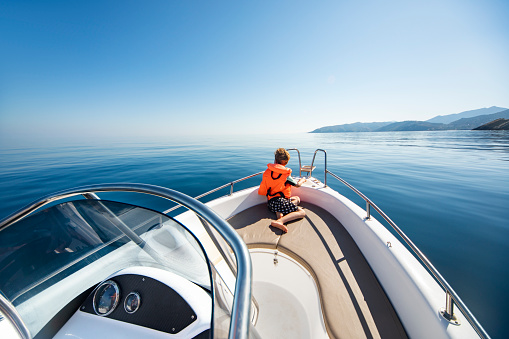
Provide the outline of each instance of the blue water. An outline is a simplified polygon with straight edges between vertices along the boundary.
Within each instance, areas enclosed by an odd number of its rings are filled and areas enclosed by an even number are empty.
[[[506,288],[509,272],[509,133],[488,131],[438,131],[430,132],[345,133],[341,134],[301,134],[278,136],[251,136],[176,138],[149,140],[67,142],[58,145],[14,146],[4,143],[0,147],[0,219],[26,204],[46,194],[63,189],[90,184],[127,182],[146,183],[168,187],[195,196],[236,179],[264,170],[265,164],[273,160],[273,152],[277,147],[298,148],[301,152],[303,164],[310,164],[315,149],[320,148],[327,150],[328,169],[349,182],[369,197],[390,216],[424,253],[452,286],[484,327],[493,338],[509,338],[509,330],[505,308],[509,301],[509,292]],[[329,176],[328,184],[363,207],[364,202],[344,186]],[[148,207],[164,210],[172,206],[169,202],[136,197],[138,202]],[[324,154],[318,153],[314,175],[323,181]],[[234,186],[238,189],[259,184],[258,177]],[[298,170],[296,152],[292,152],[290,165],[296,174]],[[114,196],[120,199],[132,198]]]

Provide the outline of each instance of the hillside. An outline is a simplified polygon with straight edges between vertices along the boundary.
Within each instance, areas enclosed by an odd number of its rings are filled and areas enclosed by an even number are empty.
[[[492,107],[473,110],[463,112],[459,113],[442,116],[440,115],[425,121],[432,123],[439,123],[448,124],[463,118],[470,118],[482,115],[494,114],[495,113],[506,110],[508,108],[504,108],[493,106]]]
[[[497,119],[503,118],[508,119],[509,117],[509,110],[505,110],[497,113],[479,116],[470,118],[466,118],[460,119],[451,123],[447,125],[447,129],[458,130],[470,130],[490,122]]]
[[[509,130],[509,119],[500,118],[483,125],[476,128],[473,129],[475,130]]]
[[[509,109],[492,106],[493,107],[468,111],[460,113],[443,116],[438,116],[426,121],[381,122],[362,123],[360,122],[349,124],[338,125],[322,127],[314,130],[310,133],[330,133],[353,132],[366,132],[399,131],[424,131],[447,130],[470,130],[487,123],[500,118],[509,119]],[[470,115],[483,112],[486,113],[475,116]],[[451,121],[447,123],[441,123],[436,121]],[[497,111],[487,115],[486,112],[492,112]],[[455,118],[459,119],[451,120]]]
[[[396,122],[380,128],[376,130],[377,132],[390,131],[422,131],[439,130],[443,130],[447,129],[447,125],[442,124],[425,122],[421,121],[405,121],[401,122]]]
[[[331,133],[352,132],[371,132],[376,130],[384,126],[391,124],[393,122],[378,122],[364,123],[356,122],[358,123],[345,124],[341,125],[329,126],[318,128],[310,133]]]

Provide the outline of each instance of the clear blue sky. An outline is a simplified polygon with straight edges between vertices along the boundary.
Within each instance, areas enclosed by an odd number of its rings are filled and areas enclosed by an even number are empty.
[[[0,0],[0,133],[4,136],[47,138],[81,135],[99,136],[189,134],[306,132],[322,126],[356,122],[418,120],[490,106],[509,107],[509,0],[343,1],[179,1],[48,1]]]

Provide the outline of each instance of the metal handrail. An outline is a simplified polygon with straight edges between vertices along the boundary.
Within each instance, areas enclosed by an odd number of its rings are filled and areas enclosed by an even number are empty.
[[[366,196],[346,181],[328,170],[327,167],[327,155],[325,150],[321,149],[315,150],[311,166],[311,171],[309,175],[311,178],[316,153],[321,150],[325,155],[324,186],[327,187],[327,173],[328,173],[352,190],[366,202],[366,219],[371,220],[371,206],[375,209],[383,219],[385,219],[389,224],[399,235],[427,268],[445,291],[446,295],[445,307],[441,312],[442,316],[451,323],[458,324],[455,320],[454,309],[455,304],[465,316],[467,320],[478,334],[481,338],[490,338],[487,333],[468,308],[457,294],[424,254],[420,250],[400,228],[375,204]]]
[[[223,185],[214,189],[197,196],[193,198],[197,200],[198,200],[208,195],[230,186],[230,191],[229,196],[231,196],[234,192],[234,184],[251,178],[259,175],[263,174],[263,172],[259,172],[248,176],[231,182]],[[178,205],[171,208],[161,213],[167,214],[183,206],[179,204]]]
[[[149,194],[173,201],[190,209],[213,226],[227,242],[234,252],[237,262],[237,275],[229,333],[229,338],[247,339],[249,335],[250,309],[250,304],[252,292],[252,264],[247,247],[241,238],[230,225],[209,208],[197,200],[177,191],[153,185],[139,184],[109,184],[105,185],[92,185],[61,191],[38,200],[0,221],[0,230],[25,217],[39,208],[54,201],[80,195],[93,198],[91,194],[105,192],[128,192]],[[6,317],[14,324],[21,338],[31,338],[30,334],[23,322],[9,301],[0,297],[0,308]]]
[[[324,153],[325,160],[324,179],[324,185],[327,186],[327,175],[326,177],[327,171],[327,154],[325,150],[321,149],[317,149],[314,153],[313,158],[311,163],[309,176],[311,177],[312,175],[313,167],[316,155],[316,153],[320,151]]]
[[[302,175],[301,170],[302,170],[301,161],[300,151],[296,148],[292,148],[288,149],[285,150],[289,151],[297,151],[298,155],[299,163],[299,177],[303,176]]]
[[[371,220],[371,207],[373,207],[389,224],[400,236],[421,261],[428,269],[446,292],[446,298],[445,307],[441,313],[445,319],[452,323],[456,320],[454,313],[454,305],[456,305],[465,316],[467,320],[478,334],[481,338],[490,338],[487,333],[468,308],[457,294],[424,254],[420,250],[400,228],[375,204],[365,195],[343,179],[331,172],[327,168],[327,155],[325,150],[321,149],[317,149],[314,153],[310,168],[309,177],[311,177],[315,158],[318,151],[324,152],[325,158],[324,181],[324,186],[327,187],[327,173],[331,174],[336,179],[344,184],[366,201],[366,219]],[[298,149],[288,149],[297,151],[299,158],[299,171],[301,168],[300,153]],[[298,173],[301,177],[301,172]]]
[[[326,174],[328,173],[351,189],[363,199],[366,201],[366,206],[367,220],[371,219],[370,207],[373,207],[389,224],[393,228],[428,269],[446,292],[446,306],[442,314],[449,322],[455,318],[453,310],[454,303],[457,306],[477,333],[482,338],[491,338],[457,294],[424,254],[420,250],[400,228],[375,204],[361,192],[343,179],[326,169]]]

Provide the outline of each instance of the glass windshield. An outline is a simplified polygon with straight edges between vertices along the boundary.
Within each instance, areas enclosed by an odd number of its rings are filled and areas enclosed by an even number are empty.
[[[175,273],[211,291],[211,276],[206,256],[197,240],[186,228],[167,216],[150,210],[122,203],[99,200],[78,200],[71,202],[65,202],[36,213],[0,231],[0,292],[11,301],[18,311],[33,335],[70,300],[121,269],[133,266],[147,266],[158,267]],[[41,310],[34,315],[33,309]]]

